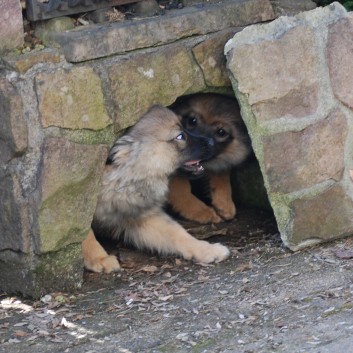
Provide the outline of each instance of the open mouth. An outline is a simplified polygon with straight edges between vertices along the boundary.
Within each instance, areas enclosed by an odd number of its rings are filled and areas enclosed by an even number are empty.
[[[184,163],[182,168],[186,171],[190,172],[195,175],[198,175],[204,172],[204,168],[203,167],[200,163],[200,160],[191,160],[193,161],[188,161]]]

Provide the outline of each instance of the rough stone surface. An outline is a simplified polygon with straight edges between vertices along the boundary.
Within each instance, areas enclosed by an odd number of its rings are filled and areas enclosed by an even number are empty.
[[[42,40],[43,44],[49,45],[52,43],[50,38],[54,33],[58,34],[64,32],[68,30],[74,29],[74,23],[72,18],[63,16],[64,17],[59,17],[51,19],[44,21],[40,21],[36,23],[35,28],[35,35]]]
[[[345,18],[336,22],[329,27],[329,37],[327,45],[327,55],[332,88],[336,97],[351,109],[353,108],[353,93],[351,88],[353,85],[353,69],[351,63],[353,48],[353,17],[352,14],[349,18]]]
[[[23,44],[24,40],[23,22],[22,15],[22,10],[21,5],[19,0],[2,0],[0,3],[0,55],[5,53]]]
[[[302,242],[313,240],[315,242],[332,239],[338,236],[352,234],[353,224],[353,201],[340,186],[335,186],[313,198],[296,200],[292,203],[293,217],[294,217],[292,237],[287,240],[295,244]]]
[[[0,136],[0,162],[4,163],[21,154],[27,149],[27,126],[24,117],[22,98],[13,85],[5,79],[0,79],[0,109],[1,113]]]
[[[137,49],[170,43],[178,39],[220,31],[227,28],[246,25],[270,20],[274,18],[274,13],[271,5],[268,0],[250,0],[244,1],[224,0],[221,7],[214,3],[203,7],[190,7],[179,10],[169,15],[159,17],[157,22],[152,18],[143,19],[137,22],[124,22],[101,26],[83,28],[64,33],[51,33],[50,40],[54,41],[59,44],[67,60],[71,62],[79,62],[126,52]]]
[[[226,44],[225,49],[231,81],[242,108],[242,114],[252,138],[253,147],[260,164],[268,194],[284,243],[294,250],[321,241],[332,239],[353,233],[352,211],[353,189],[348,173],[352,163],[353,111],[343,108],[341,102],[349,108],[353,108],[353,97],[350,88],[353,84],[349,71],[353,57],[352,18],[340,4],[336,3],[320,8],[292,17],[282,17],[269,24],[247,27]]]
[[[40,256],[32,256],[28,255],[24,256],[11,256],[5,261],[0,260],[0,277],[1,289],[3,292],[16,293],[20,293],[25,296],[39,298],[46,294],[53,292],[67,291],[71,293],[81,287],[83,280],[83,268],[81,252],[81,244],[75,244],[62,248],[59,252],[45,254]]]
[[[30,248],[30,244],[29,239],[23,236],[23,212],[26,212],[20,202],[20,191],[18,185],[18,181],[16,184],[16,178],[1,170],[0,171],[0,193],[1,197],[0,208],[0,233],[1,235],[0,250],[11,249],[14,251],[28,252]]]
[[[81,286],[83,281],[83,264],[81,244],[79,243],[75,243],[60,248],[60,250],[53,253],[43,254],[37,258],[36,264],[33,270],[29,274],[34,276],[33,289],[29,294],[32,296],[39,297],[45,294],[57,291],[63,291],[72,292],[82,287]]]
[[[110,66],[109,71],[109,77],[114,101],[116,102],[115,122],[117,130],[130,126],[153,104],[159,103],[167,106],[174,102],[177,97],[189,93],[194,93],[205,89],[202,72],[186,48],[181,46],[176,46],[146,54],[131,57],[129,61],[121,61]]]
[[[76,67],[69,70],[58,70],[53,73],[42,73],[36,76],[36,88],[39,100],[39,109],[41,116],[43,127],[55,126],[70,129],[85,129],[99,130],[111,125],[112,121],[108,115],[106,109],[99,76],[90,67]]]
[[[34,66],[38,64],[49,63],[60,63],[60,54],[55,50],[47,48],[43,50],[26,53],[20,56],[8,56],[3,58],[2,61],[3,65],[10,70],[14,70],[19,72],[24,73],[30,69]]]
[[[133,4],[130,9],[138,16],[144,17],[157,15],[160,10],[161,10],[157,1],[155,0],[145,0]]]
[[[238,30],[232,29],[215,35],[199,44],[195,46],[192,50],[193,53],[197,62],[200,66],[203,72],[206,84],[212,87],[221,87],[230,86],[231,84],[228,74],[226,70],[226,59],[223,53],[225,44],[234,34]]]
[[[271,3],[277,16],[292,16],[304,11],[314,10],[313,9],[317,6],[315,2],[310,0],[298,0],[294,1],[290,0],[270,0]]]
[[[318,61],[314,40],[315,40],[313,30],[308,26],[299,26],[290,29],[278,38],[269,38],[253,45],[242,45],[233,50],[231,55],[236,59],[229,61],[229,67],[233,74],[238,79],[240,91],[247,95],[250,104],[261,103],[256,109],[260,112],[259,119],[264,119],[261,109],[265,102],[268,104],[283,100],[290,93],[295,92],[297,97],[307,101],[306,95],[313,85],[317,83],[316,71],[317,59]],[[304,101],[304,106],[307,105]]]
[[[268,188],[270,192],[277,192],[288,193],[311,187],[327,180],[333,180],[337,181],[341,180],[344,168],[344,149],[346,141],[347,131],[347,122],[344,114],[340,111],[335,111],[326,119],[318,122],[298,132],[285,132],[265,137],[263,143],[265,172],[268,179]]]
[[[42,200],[39,213],[39,225],[41,237],[41,253],[55,251],[69,244],[82,241],[88,233],[94,211],[102,173],[108,150],[106,146],[98,145],[88,145],[76,144],[61,138],[48,138],[45,142],[43,148],[43,163],[41,179],[42,191],[41,189]]]

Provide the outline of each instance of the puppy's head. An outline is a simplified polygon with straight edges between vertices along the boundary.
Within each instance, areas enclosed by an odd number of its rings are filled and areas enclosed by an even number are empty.
[[[251,146],[249,137],[244,123],[241,117],[239,106],[235,98],[217,94],[207,93],[198,94],[182,97],[175,102],[170,108],[181,117],[181,121],[184,128],[192,134],[205,137],[209,139],[213,145],[213,157],[207,161],[203,163],[204,168],[210,171],[217,172],[227,170],[243,161],[251,153]]]
[[[139,147],[133,149],[139,151],[139,159],[144,159],[144,163],[147,163],[154,168],[156,173],[167,174],[172,174],[176,169],[180,168],[184,169],[193,174],[199,174],[203,172],[202,161],[210,159],[213,155],[214,150],[213,141],[206,136],[201,136],[192,132],[188,132],[182,125],[181,118],[169,109],[158,105],[153,105],[128,132],[126,138],[132,140],[134,145],[139,145]]]

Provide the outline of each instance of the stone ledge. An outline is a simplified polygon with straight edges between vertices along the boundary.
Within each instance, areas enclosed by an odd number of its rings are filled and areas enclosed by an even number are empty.
[[[138,49],[166,44],[187,37],[215,32],[226,28],[242,26],[274,19],[275,15],[269,0],[226,0],[220,4],[211,4],[201,8],[191,7],[176,11],[164,16],[156,18],[148,18],[137,21],[129,21],[86,27],[60,33],[53,33],[49,34],[49,40],[59,45],[67,60],[71,62],[80,62],[123,53]]]

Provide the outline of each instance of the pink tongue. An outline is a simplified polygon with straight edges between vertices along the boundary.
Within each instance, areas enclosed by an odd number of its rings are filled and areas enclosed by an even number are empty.
[[[189,166],[190,165],[194,165],[199,163],[201,161],[197,160],[193,160],[195,161],[189,161],[184,164]]]

